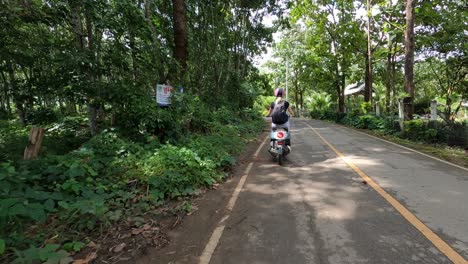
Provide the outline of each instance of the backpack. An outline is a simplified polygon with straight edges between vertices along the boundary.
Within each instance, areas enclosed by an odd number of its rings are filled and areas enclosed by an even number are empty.
[[[288,121],[289,117],[286,112],[285,102],[286,101],[282,100],[276,103],[275,102],[274,108],[271,115],[272,117],[272,123],[280,125],[285,123]]]

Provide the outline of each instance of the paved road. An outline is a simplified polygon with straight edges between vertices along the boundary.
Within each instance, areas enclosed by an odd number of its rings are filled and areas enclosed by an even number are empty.
[[[221,213],[218,218],[229,215],[228,219],[223,222],[224,229],[218,242],[209,235],[220,225],[214,224],[206,236],[195,239],[203,245],[194,247],[193,251],[185,251],[185,258],[177,258],[180,254],[173,252],[171,263],[197,263],[207,243],[215,245],[213,254],[209,254],[211,264],[246,263],[258,264],[277,263],[425,263],[453,263],[449,257],[451,250],[459,255],[459,263],[465,263],[468,258],[468,170],[464,170],[365,135],[356,131],[324,122],[295,119],[293,123],[293,150],[282,168],[271,160],[264,145],[254,163],[232,211]],[[372,179],[405,208],[435,234],[427,237],[399,212],[334,152],[308,125],[345,156],[348,163],[353,164]],[[448,249],[441,250],[435,246],[447,243]],[[146,262],[161,263],[152,258],[148,258]]]

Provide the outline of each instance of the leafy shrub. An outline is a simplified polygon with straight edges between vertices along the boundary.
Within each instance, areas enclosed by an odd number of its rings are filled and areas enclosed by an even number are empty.
[[[352,113],[345,114],[339,121],[340,123],[355,127],[357,128],[364,129],[376,130],[384,134],[391,134],[396,132],[394,126],[394,120],[389,117],[379,117],[372,115],[368,115],[360,116],[355,113],[351,112]]]
[[[311,96],[308,98],[306,98],[307,106],[311,111],[315,111],[320,113],[324,113],[328,112],[332,105],[333,104],[331,95],[325,92],[313,92]]]
[[[47,108],[37,108],[39,109],[34,109],[27,113],[27,119],[28,123],[38,125],[40,125],[52,123],[57,121],[59,116],[58,115],[53,109]]]
[[[430,106],[432,99],[430,98],[421,98],[423,99],[416,100],[416,102],[414,104],[414,113],[419,115],[423,115],[429,113],[430,113]]]
[[[329,111],[323,111],[314,110],[310,111],[310,117],[314,119],[327,120],[329,120],[336,121],[343,117],[339,115],[340,114],[335,112]]]
[[[436,141],[438,132],[437,130],[432,128],[428,128],[428,122],[425,121],[420,119],[413,119],[415,120],[405,121],[404,124],[404,132],[403,136],[411,140],[417,141],[421,141],[425,142],[432,143]]]
[[[173,198],[184,195],[189,195],[193,194],[195,190],[201,187],[211,185],[222,178],[220,174],[216,172],[216,166],[211,160],[200,158],[193,150],[183,147],[178,147],[169,145],[165,145],[151,157],[144,162],[143,169],[145,180],[150,184],[153,195],[157,198]]]
[[[362,113],[367,114],[372,110],[372,106],[370,102],[362,102],[360,106],[361,108]]]
[[[275,101],[275,97],[273,96],[258,96],[256,100],[254,105],[254,109],[262,116],[266,116],[270,107],[271,103]]]
[[[357,121],[355,125],[356,128],[367,129],[370,127],[375,127],[375,123],[377,122],[377,118],[374,116],[370,115],[366,115],[364,116],[360,116]]]
[[[15,161],[21,159],[25,147],[28,141],[28,128],[20,126],[20,124],[14,120],[10,120],[6,121],[4,120],[0,120],[0,162],[4,161]]]
[[[195,111],[195,104],[183,110],[169,109],[154,109],[155,116],[145,120],[138,137],[126,137],[121,133],[122,126],[118,129],[105,129],[75,150],[63,155],[48,155],[38,160],[17,163],[3,163],[0,167],[0,238],[6,245],[7,259],[30,262],[37,261],[45,261],[59,256],[66,258],[64,251],[69,251],[71,239],[83,239],[76,232],[90,232],[110,225],[128,215],[146,212],[166,199],[197,193],[197,189],[210,185],[222,179],[226,174],[226,170],[236,162],[232,155],[240,152],[247,139],[264,126],[264,122],[254,111],[243,109],[235,112],[225,107],[211,112],[206,109]],[[82,132],[88,130],[82,125],[86,120],[79,117],[65,119],[48,127],[48,133],[58,138],[85,136]],[[149,128],[158,129],[171,119],[177,123],[169,129],[180,134],[180,139],[174,140],[177,144],[163,144],[161,137],[149,132]],[[61,234],[55,242],[60,247],[49,248],[43,243],[56,234]],[[12,135],[21,131],[21,127],[10,128],[9,123],[0,127]],[[183,136],[188,129],[192,130],[196,125],[199,133]],[[160,120],[156,125],[150,123],[165,114],[165,121]],[[202,121],[197,120],[201,115],[208,117]],[[27,132],[25,128],[19,135],[26,136]],[[174,114],[180,116],[171,118]],[[190,99],[192,103],[197,101]]]

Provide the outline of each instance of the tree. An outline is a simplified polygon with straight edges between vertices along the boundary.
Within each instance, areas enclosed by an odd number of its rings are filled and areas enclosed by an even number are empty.
[[[414,25],[414,0],[406,0],[406,18],[405,41],[405,67],[404,65],[405,73],[405,81],[404,88],[405,86],[405,91],[409,96],[404,99],[405,111],[405,119],[412,119],[414,108],[413,104],[415,91],[414,84],[414,50],[415,46]]]
[[[174,35],[174,44],[175,42],[174,51],[174,56],[176,60],[179,64],[181,69],[180,77],[183,78],[184,75],[187,68],[188,52],[188,39],[187,26],[186,7],[185,0],[172,0],[173,6],[173,13]]]
[[[323,59],[323,64],[318,67],[327,66],[322,69],[327,71],[327,76],[331,77],[323,79],[327,83],[331,80],[338,107],[338,112],[344,112],[345,108],[344,92],[351,65],[356,62],[357,57],[355,55],[356,50],[361,54],[367,56],[363,48],[365,43],[365,39],[360,28],[360,24],[355,19],[356,6],[350,1],[298,1],[293,8],[294,21],[301,19],[305,21],[308,26],[308,40],[309,48],[318,56]]]
[[[418,15],[415,19],[417,24],[421,25],[417,31],[418,40],[416,50],[425,57],[423,61],[417,63],[421,65],[419,68],[421,73],[429,79],[425,82],[426,86],[431,81],[433,100],[435,96],[445,105],[442,117],[448,124],[454,124],[456,115],[461,108],[462,102],[468,98],[468,85],[466,80],[468,73],[468,64],[466,42],[466,33],[463,26],[466,13],[463,1],[459,1],[438,0],[436,1],[422,1],[418,7]]]

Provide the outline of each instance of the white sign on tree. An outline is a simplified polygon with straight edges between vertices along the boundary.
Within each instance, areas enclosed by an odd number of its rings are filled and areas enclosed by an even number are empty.
[[[163,106],[168,106],[171,104],[171,100],[172,86],[168,85],[164,85],[158,84],[156,88],[156,100],[158,105]]]

